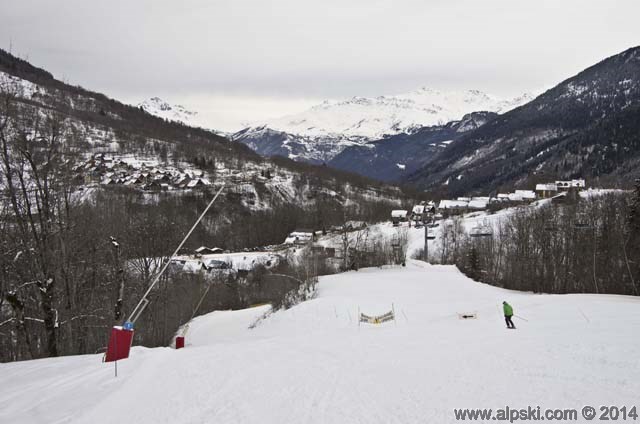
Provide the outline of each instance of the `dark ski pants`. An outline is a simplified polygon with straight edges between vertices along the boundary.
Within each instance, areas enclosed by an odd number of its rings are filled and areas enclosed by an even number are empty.
[[[513,317],[511,316],[506,316],[505,314],[505,321],[508,328],[515,328],[515,326],[511,318]]]

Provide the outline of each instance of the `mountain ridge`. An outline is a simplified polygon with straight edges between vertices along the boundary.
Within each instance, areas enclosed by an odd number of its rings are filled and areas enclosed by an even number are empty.
[[[400,182],[406,177],[416,171],[431,158],[454,143],[465,134],[478,128],[499,115],[492,112],[474,112],[463,116],[459,121],[453,121],[443,125],[424,127],[417,129],[411,133],[404,133],[398,134],[362,145],[348,147],[328,162],[329,166],[358,173],[373,178],[390,182]]]
[[[459,120],[468,113],[483,111],[501,113],[521,105],[532,99],[533,95],[527,94],[511,99],[502,99],[479,90],[443,91],[426,87],[406,93],[373,97],[363,97],[357,96],[343,100],[327,100],[303,112],[264,122],[264,126],[292,134],[308,136],[327,136],[338,135],[360,137],[372,140],[399,133],[410,132],[413,128],[438,125],[444,125],[449,122]]]
[[[478,90],[452,91],[447,92],[424,87],[413,92],[390,96],[366,97],[353,97],[349,99],[332,101],[327,100],[303,112],[264,122],[258,125],[245,128],[232,135],[231,139],[244,143],[263,156],[283,155],[292,159],[318,163],[329,162],[346,149],[352,147],[363,146],[372,141],[381,140],[401,134],[410,134],[424,127],[443,126],[448,123],[461,120],[467,114],[480,111],[493,112],[503,112],[519,106],[531,99],[533,95],[527,94],[508,100],[501,99]]]
[[[198,114],[198,112],[189,110],[183,106],[178,104],[174,105],[156,96],[145,100],[136,105],[148,113],[170,121],[176,121],[191,126],[196,126],[193,120]]]
[[[605,59],[566,79],[528,103],[497,117],[476,130],[466,135],[439,154],[421,169],[408,176],[405,181],[425,189],[439,189],[447,181],[453,181],[446,189],[453,194],[494,190],[502,186],[522,185],[540,178],[553,179],[583,177],[599,180],[604,179],[614,183],[621,178],[632,179],[637,176],[640,159],[640,47],[633,47],[618,54]]]

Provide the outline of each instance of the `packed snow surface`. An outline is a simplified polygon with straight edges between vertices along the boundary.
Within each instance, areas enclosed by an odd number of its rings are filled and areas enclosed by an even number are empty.
[[[503,290],[469,280],[453,267],[410,261],[406,267],[368,269],[320,278],[317,298],[264,318],[253,330],[248,328],[268,307],[214,313],[197,318],[189,327],[186,349],[134,347],[129,359],[118,362],[118,378],[114,378],[114,365],[100,363],[100,354],[0,364],[0,422],[17,423],[394,423],[455,422],[453,408],[511,407],[580,408],[584,405],[637,405],[640,386],[640,298],[605,295],[544,295]],[[358,310],[373,316],[391,310],[393,304],[398,320],[381,325],[357,325]],[[529,320],[515,319],[518,330],[505,329],[500,305],[503,300],[511,302],[517,315]],[[461,320],[457,313],[477,313],[477,319]]]

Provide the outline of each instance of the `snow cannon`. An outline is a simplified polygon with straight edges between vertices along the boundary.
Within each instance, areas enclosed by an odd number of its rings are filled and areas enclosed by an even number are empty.
[[[134,334],[134,325],[137,320],[150,302],[148,296],[159,281],[161,277],[168,268],[174,258],[218,197],[224,188],[224,183],[201,214],[173,253],[165,263],[161,270],[155,277],[140,300],[131,313],[129,317],[122,327],[115,325],[112,329],[107,350],[103,359],[104,362],[110,362],[128,358]]]
[[[107,350],[103,360],[105,362],[111,362],[128,358],[134,335],[133,325],[128,321],[124,326],[114,326],[112,329]]]

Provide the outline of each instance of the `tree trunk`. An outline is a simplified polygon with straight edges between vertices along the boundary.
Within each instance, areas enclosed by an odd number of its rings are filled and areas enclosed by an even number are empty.
[[[54,278],[48,278],[42,282],[38,282],[39,291],[41,299],[41,306],[44,316],[44,322],[46,338],[47,339],[46,350],[49,357],[54,357],[58,356],[57,341],[57,329],[58,325],[57,318],[57,312],[53,307],[53,298]]]

